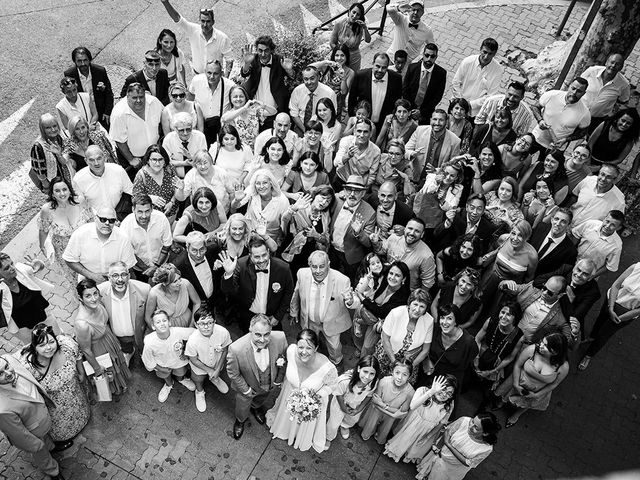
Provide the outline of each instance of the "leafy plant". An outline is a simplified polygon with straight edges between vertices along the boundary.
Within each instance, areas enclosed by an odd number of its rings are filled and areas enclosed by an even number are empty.
[[[298,25],[288,24],[285,29],[278,30],[273,37],[276,47],[276,52],[284,58],[288,58],[293,60],[293,66],[295,73],[295,79],[289,82],[290,90],[302,82],[302,70],[309,64],[326,58],[330,50],[328,44],[320,44],[317,37],[313,36],[308,36]]]

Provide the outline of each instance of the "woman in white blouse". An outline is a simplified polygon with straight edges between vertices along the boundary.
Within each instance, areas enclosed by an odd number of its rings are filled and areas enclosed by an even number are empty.
[[[280,246],[284,238],[284,232],[282,226],[282,219],[284,214],[290,207],[289,199],[281,191],[273,174],[268,169],[258,169],[251,176],[248,187],[244,190],[236,190],[234,199],[231,205],[231,211],[233,212],[246,205],[246,218],[257,224],[266,222],[266,233]]]
[[[201,150],[196,153],[193,158],[194,168],[185,174],[183,190],[177,192],[180,198],[191,197],[196,190],[201,187],[209,187],[214,193],[218,201],[222,206],[225,212],[228,213],[234,193],[233,185],[229,180],[228,176],[224,170],[214,165],[211,155],[205,150]]]
[[[326,154],[330,155],[331,161],[336,151],[336,146],[341,136],[342,129],[343,125],[338,121],[337,116],[336,109],[331,99],[325,97],[318,100],[316,107],[315,116],[317,120],[321,122],[323,127],[323,132],[321,138],[321,142]]]
[[[218,141],[210,146],[209,152],[213,160],[214,165],[225,171],[228,176],[230,181],[234,184],[243,185],[249,169],[252,163],[252,153],[250,148],[242,142],[238,131],[232,124],[226,124],[221,129],[218,136]]]

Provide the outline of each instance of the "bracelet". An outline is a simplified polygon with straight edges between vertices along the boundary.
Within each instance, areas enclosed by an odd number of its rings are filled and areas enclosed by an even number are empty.
[[[480,180],[481,178],[482,177],[478,177],[474,176],[474,178],[473,176],[474,180]]]

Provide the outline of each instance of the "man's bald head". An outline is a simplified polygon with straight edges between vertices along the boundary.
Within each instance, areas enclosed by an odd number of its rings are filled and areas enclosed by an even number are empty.
[[[290,116],[286,113],[282,112],[275,116],[274,123],[274,131],[275,135],[283,139],[285,138],[290,129],[291,125],[291,121]]]
[[[396,200],[397,196],[397,190],[395,184],[392,182],[388,181],[383,183],[380,187],[378,191],[378,199],[380,204],[384,210],[388,210],[392,208]]]

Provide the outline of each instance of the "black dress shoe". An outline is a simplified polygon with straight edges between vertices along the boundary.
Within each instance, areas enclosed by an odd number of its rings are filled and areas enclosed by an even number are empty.
[[[233,433],[234,439],[238,440],[242,437],[244,430],[244,422],[239,422],[241,421],[236,420],[233,427]]]
[[[258,423],[261,425],[265,424],[266,420],[265,415],[261,410],[252,408],[250,410],[253,415]]]
[[[59,452],[65,450],[69,448],[73,445],[73,440],[69,439],[71,440],[54,442],[55,445],[54,448],[50,451],[55,452]]]

